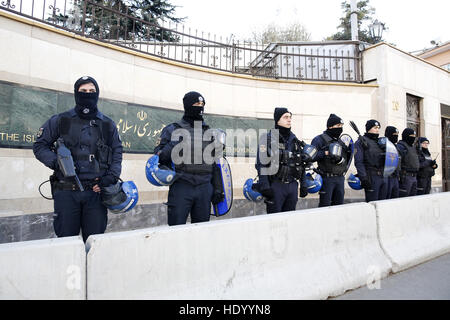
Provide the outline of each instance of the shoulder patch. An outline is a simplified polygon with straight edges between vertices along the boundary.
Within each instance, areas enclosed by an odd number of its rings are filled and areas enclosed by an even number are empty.
[[[40,128],[39,129],[39,130],[36,135],[37,137],[38,138],[42,136],[44,128],[42,127]]]

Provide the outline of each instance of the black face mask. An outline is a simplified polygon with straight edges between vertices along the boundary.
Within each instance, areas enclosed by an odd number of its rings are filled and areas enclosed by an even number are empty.
[[[340,128],[328,128],[326,131],[327,134],[331,137],[335,139],[338,139],[342,133],[343,132],[343,128],[342,127]]]
[[[366,132],[365,135],[366,136],[371,139],[374,140],[378,140],[379,134],[371,133]]]
[[[390,141],[394,144],[396,144],[398,141],[398,135],[390,135],[392,136],[388,136],[389,141]]]
[[[203,115],[204,107],[194,106],[186,106],[185,109],[184,118],[188,120],[195,121],[203,121]]]
[[[98,98],[98,92],[89,93],[83,92],[76,92],[75,95],[75,99],[76,103],[75,110],[78,115],[82,118],[94,118],[96,115],[98,110],[97,106]]]
[[[406,143],[410,145],[411,146],[413,145],[415,141],[415,137],[408,136],[406,137],[405,138]]]
[[[282,126],[279,126],[277,123],[275,126],[275,129],[278,129],[281,136],[286,139],[287,138],[288,138],[291,132],[291,128],[287,128]]]

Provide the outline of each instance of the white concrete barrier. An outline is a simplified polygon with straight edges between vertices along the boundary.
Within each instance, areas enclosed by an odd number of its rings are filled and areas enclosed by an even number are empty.
[[[86,256],[85,247],[81,237],[67,237],[50,239],[0,244],[0,299],[14,300],[19,299],[86,299]]]
[[[91,236],[87,242],[87,299],[323,299],[372,282],[387,275],[392,266],[381,250],[377,237],[375,208],[369,204],[360,203],[324,208],[298,211],[171,227],[166,226],[148,229]]]
[[[379,231],[380,242],[386,254],[391,260],[394,273],[403,270],[449,252],[450,252],[450,192],[441,193],[397,199],[373,202],[372,203],[376,208]]]

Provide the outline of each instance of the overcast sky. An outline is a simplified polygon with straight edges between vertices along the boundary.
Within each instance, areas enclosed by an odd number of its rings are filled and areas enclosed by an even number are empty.
[[[177,10],[176,16],[181,17],[186,16],[185,26],[204,31],[214,33],[218,36],[228,37],[233,33],[237,39],[248,38],[253,30],[260,30],[271,22],[275,22],[281,25],[292,22],[299,22],[303,24],[311,35],[311,41],[320,41],[336,32],[342,12],[340,4],[343,0],[185,0],[170,0],[172,4],[180,6]],[[450,40],[450,0],[370,0],[370,5],[376,9],[374,17],[385,23],[389,30],[383,32],[383,37],[387,42],[396,44],[399,49],[409,52],[431,47],[430,40],[437,40],[443,42]]]

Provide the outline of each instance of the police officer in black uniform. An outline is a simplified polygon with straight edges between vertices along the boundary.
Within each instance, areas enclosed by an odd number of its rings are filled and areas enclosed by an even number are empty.
[[[365,198],[366,202],[386,199],[388,186],[387,178],[384,177],[385,152],[378,142],[380,126],[379,121],[372,119],[367,121],[365,126],[366,130],[365,135],[359,137],[355,144],[355,168],[356,166],[358,176],[365,191]]]
[[[307,189],[305,183],[305,171],[302,165],[301,150],[301,143],[291,131],[291,125],[292,113],[286,108],[275,108],[274,113],[275,129],[278,130],[278,134],[273,129],[266,135],[262,135],[260,139],[256,162],[255,166],[258,172],[259,180],[258,191],[266,198],[266,208],[268,214],[295,210],[298,199],[299,188],[299,184],[297,180],[300,180],[300,197],[307,197]],[[275,172],[269,172],[271,167],[276,161]],[[262,161],[262,158],[271,159],[271,162]],[[271,146],[278,146],[278,149],[272,151]],[[279,141],[272,141],[277,135]]]
[[[399,159],[398,163],[397,168],[388,178],[388,188],[387,195],[386,199],[391,199],[400,197],[399,196],[399,178],[401,167],[401,158],[399,155]],[[397,147],[399,132],[397,128],[392,126],[387,126],[385,130],[385,135],[389,140],[391,142]]]
[[[397,148],[401,157],[401,166],[399,186],[399,197],[413,196],[417,194],[417,174],[419,170],[419,159],[416,147],[414,145],[416,134],[414,130],[410,128],[405,128],[402,133],[402,140],[397,144]]]
[[[169,167],[174,163],[176,173],[174,182],[170,185],[167,204],[168,208],[168,225],[174,225],[185,224],[190,213],[192,223],[205,222],[210,220],[211,203],[216,204],[224,200],[223,190],[217,182],[221,177],[216,165],[207,161],[203,155],[204,150],[214,140],[204,141],[204,132],[210,128],[204,122],[203,116],[205,99],[200,93],[192,91],[185,94],[183,99],[184,113],[182,120],[168,125],[162,131],[159,144],[154,148],[154,153],[159,155],[160,164]],[[179,155],[183,158],[183,149],[180,153],[171,151],[181,142],[191,151],[189,157],[184,154],[185,158],[180,160],[174,158]],[[178,136],[177,132],[185,132],[185,137]],[[212,153],[211,157],[216,156]]]
[[[75,236],[81,232],[84,242],[92,234],[104,233],[107,225],[107,208],[102,204],[100,193],[102,188],[116,183],[121,173],[122,151],[122,145],[115,122],[99,111],[97,106],[99,94],[99,88],[97,82],[91,77],[86,76],[77,80],[74,85],[74,93],[76,105],[73,109],[53,116],[41,127],[33,147],[33,151],[37,159],[55,172],[50,178],[54,203],[54,227],[55,233],[58,237]],[[58,138],[62,138],[64,144],[70,150],[76,170],[84,191],[80,190],[73,178],[65,178],[58,164],[54,143]]]
[[[435,160],[433,160],[430,153],[428,148],[429,146],[429,140],[425,137],[419,137],[418,142],[419,169],[417,176],[417,195],[429,194],[431,190],[431,177],[435,175],[435,170],[438,166]]]
[[[327,129],[321,134],[317,136],[312,140],[311,144],[317,148],[318,152],[315,159],[318,163],[318,173],[322,176],[323,182],[321,190],[319,192],[319,207],[344,204],[344,193],[345,175],[349,155],[347,147],[339,138],[343,131],[343,120],[335,114],[330,114],[327,123]]]

